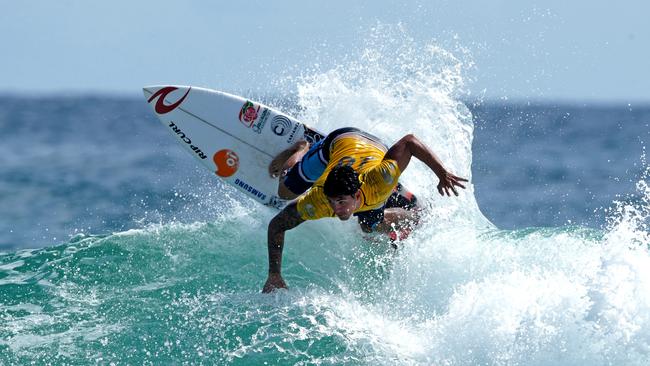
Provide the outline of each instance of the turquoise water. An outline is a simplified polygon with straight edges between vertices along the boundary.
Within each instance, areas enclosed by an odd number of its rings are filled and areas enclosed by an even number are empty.
[[[412,132],[433,149],[451,170],[473,182],[457,199],[436,196],[436,179],[421,163],[413,162],[401,178],[428,210],[420,227],[394,251],[384,238],[362,234],[355,223],[329,219],[305,223],[287,234],[282,271],[290,289],[269,295],[260,293],[267,271],[266,227],[276,211],[259,205],[219,182],[176,145],[152,115],[144,101],[94,96],[63,98],[6,98],[0,101],[0,123],[6,135],[0,153],[0,364],[53,364],[158,365],[163,364],[276,365],[647,365],[650,361],[650,194],[645,149],[650,109],[627,106],[557,106],[487,103],[467,106],[466,69],[474,66],[462,50],[447,51],[433,44],[415,44],[407,35],[389,30],[370,39],[365,49],[333,69],[307,71],[303,76],[279,80],[277,88],[296,90],[291,102],[264,97],[271,104],[325,131],[348,125],[366,129],[390,143]]]
[[[260,294],[266,268],[264,224],[267,212],[242,213],[236,216],[191,225],[169,224],[102,236],[79,236],[65,244],[34,250],[23,250],[0,255],[0,361],[4,364],[87,364],[345,364],[648,364],[647,347],[650,336],[650,261],[647,232],[633,231],[625,221],[607,232],[576,227],[506,231],[488,228],[465,227],[422,229],[395,251],[382,241],[360,239],[353,226],[330,221],[309,223],[288,234],[284,272],[291,289],[271,295]],[[336,229],[341,235],[334,241],[330,235]]]

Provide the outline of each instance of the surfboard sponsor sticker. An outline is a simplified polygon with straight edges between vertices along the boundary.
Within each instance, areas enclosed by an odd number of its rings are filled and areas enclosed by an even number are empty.
[[[291,131],[287,140],[287,143],[291,144],[294,142],[295,142],[296,137],[299,137],[298,133],[297,135],[296,133],[300,126],[300,124],[298,123],[296,123]]]
[[[292,122],[286,116],[280,115],[276,115],[272,120],[270,126],[273,133],[278,136],[283,136],[287,134],[291,128]]]
[[[239,158],[237,154],[233,151],[229,149],[223,149],[216,152],[213,156],[213,160],[216,166],[216,175],[223,177],[229,177],[236,173],[238,169],[239,165]]]
[[[252,186],[238,178],[235,179],[235,184],[250,194],[259,199],[264,200],[266,199],[266,195],[262,192],[256,189]]]
[[[269,112],[268,108],[264,108],[260,114],[261,105],[256,105],[250,101],[246,101],[240,110],[239,115],[239,121],[247,127],[252,129],[255,133],[261,134],[263,128],[269,116]]]
[[[256,106],[250,101],[246,101],[242,107],[239,113],[239,120],[245,125],[250,128],[257,118],[260,106]]]
[[[261,134],[264,126],[269,117],[269,112],[268,108],[264,108],[260,116],[259,121],[255,122],[252,126],[251,129],[256,132],[256,133]]]
[[[165,87],[160,89],[155,93],[148,99],[148,103],[151,103],[154,99],[158,98],[154,107],[156,113],[161,114],[165,114],[170,112],[179,106],[185,99],[191,90],[191,86],[186,92],[180,99],[173,103],[168,105],[164,103],[165,97],[172,92],[178,89],[177,87],[169,87]]]
[[[191,139],[171,120],[168,126],[169,126],[180,139],[189,146],[192,151],[201,159],[206,159],[207,155],[197,146],[193,144]]]

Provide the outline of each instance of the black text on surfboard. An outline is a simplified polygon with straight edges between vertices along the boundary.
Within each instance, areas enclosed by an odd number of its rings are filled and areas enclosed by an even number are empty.
[[[263,192],[259,191],[245,182],[237,178],[235,181],[235,184],[240,187],[245,191],[260,199],[265,200],[266,196]]]
[[[191,139],[188,137],[186,135],[174,122],[170,121],[169,127],[178,135],[181,140],[188,144],[191,149],[192,150],[202,159],[206,159],[207,157],[201,150],[201,149],[194,145],[192,145]]]

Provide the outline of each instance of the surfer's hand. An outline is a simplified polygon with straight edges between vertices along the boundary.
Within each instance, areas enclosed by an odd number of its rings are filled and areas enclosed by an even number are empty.
[[[282,274],[276,273],[269,273],[269,275],[265,284],[262,291],[264,293],[269,293],[275,290],[280,288],[284,288],[284,289],[288,288],[286,284],[281,275]]]
[[[465,189],[465,186],[461,182],[468,182],[466,178],[459,177],[446,171],[444,171],[439,177],[440,181],[437,187],[439,193],[443,196],[446,195],[451,197],[450,190],[454,193],[455,196],[458,196],[458,193],[455,187],[457,186],[461,188]]]

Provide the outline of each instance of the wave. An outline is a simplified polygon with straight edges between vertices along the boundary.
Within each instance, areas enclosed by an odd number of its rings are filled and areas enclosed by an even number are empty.
[[[573,227],[555,228],[531,228],[513,231],[469,227],[427,228],[416,232],[396,251],[376,240],[360,240],[355,227],[331,220],[309,223],[288,234],[284,270],[291,289],[272,295],[259,294],[266,269],[265,224],[269,212],[260,211],[207,223],[187,225],[170,224],[98,237],[80,236],[63,245],[35,250],[26,250],[0,255],[0,345],[3,363],[48,362],[62,363],[88,359],[103,362],[213,362],[254,364],[276,360],[288,363],[467,364],[645,364],[650,333],[650,272],[647,232],[630,232],[626,221],[609,231]],[[333,229],[342,234],[332,241]]]

